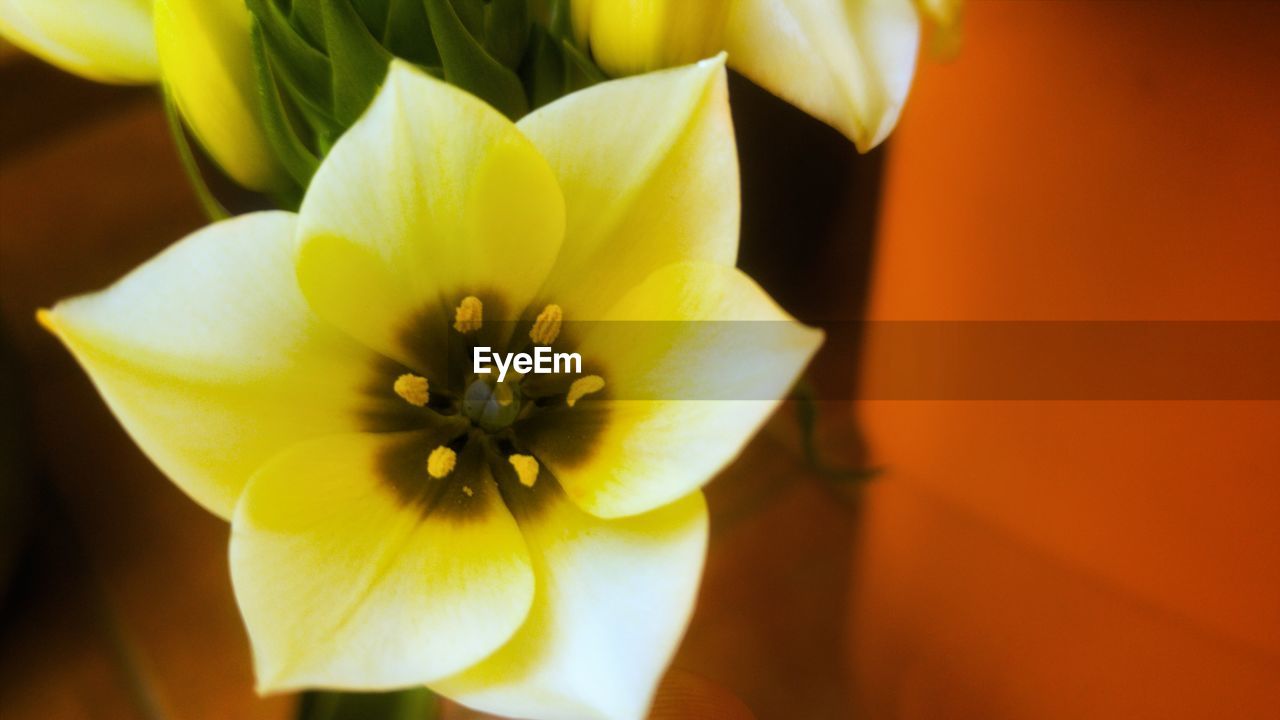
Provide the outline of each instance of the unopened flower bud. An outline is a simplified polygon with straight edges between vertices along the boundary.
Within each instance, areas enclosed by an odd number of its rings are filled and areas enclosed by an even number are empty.
[[[694,2],[670,0],[573,0],[572,14],[575,37],[581,45],[589,48],[595,60],[605,72],[615,76],[640,73],[662,68],[691,63],[714,55],[723,49],[725,28],[730,0],[709,0]]]

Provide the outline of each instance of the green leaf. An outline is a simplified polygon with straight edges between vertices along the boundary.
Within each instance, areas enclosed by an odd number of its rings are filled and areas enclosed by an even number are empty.
[[[531,109],[537,109],[563,95],[564,81],[564,65],[562,56],[556,49],[554,40],[540,27],[534,27],[524,63],[521,68],[522,80],[528,91]]]
[[[288,106],[297,112],[289,114],[296,122],[291,123],[298,133],[300,141],[320,159],[327,155],[328,151],[346,129],[325,107],[321,107],[312,96],[301,89],[292,85],[286,77],[277,77],[277,87],[282,89]],[[309,133],[304,135],[300,125],[305,125]]]
[[[277,5],[269,0],[247,0],[248,9],[261,24],[264,37],[273,59],[273,67],[295,86],[303,89],[314,98],[323,98],[325,106],[331,103],[331,83],[329,61],[325,55],[302,36]]]
[[[435,695],[425,687],[394,692],[366,693],[327,691],[305,692],[300,699],[296,715],[296,720],[436,720],[439,716],[439,704]]]
[[[529,41],[531,22],[527,0],[492,0],[484,7],[484,46],[493,57],[508,68],[518,65]]]
[[[608,79],[604,72],[575,45],[568,38],[562,38],[560,42],[560,48],[566,57],[569,70],[569,80],[567,81],[571,91],[583,88]]]
[[[565,95],[604,80],[605,76],[595,65],[566,40],[558,38],[544,28],[535,25],[521,69],[521,77],[528,90],[531,106],[536,109]]]
[[[386,32],[392,0],[351,0],[354,8],[360,16],[372,35],[376,38],[382,38]]]
[[[425,66],[440,66],[442,61],[428,26],[428,18],[422,0],[391,0],[388,22],[383,38],[383,44],[395,55]]]
[[[331,0],[292,0],[289,15],[290,22],[294,27],[299,28],[312,45],[320,49],[326,49],[328,45],[326,38],[323,14],[323,6],[330,4]]]
[[[550,0],[548,14],[548,29],[553,36],[559,38],[573,38],[572,27],[571,0]]]
[[[355,122],[369,105],[383,81],[393,57],[369,32],[363,21],[348,0],[333,0],[323,4],[326,41],[332,68],[334,116],[343,126],[349,126]]]
[[[485,0],[449,0],[456,14],[462,23],[467,33],[474,37],[479,37],[483,35],[484,27]]]
[[[468,31],[448,0],[425,0],[431,33],[441,56],[446,81],[472,93],[486,101],[513,120],[527,113],[528,105],[520,79],[514,72],[489,55]]]
[[[319,164],[319,158],[299,139],[290,120],[275,81],[260,22],[255,17],[251,30],[251,42],[253,54],[253,62],[258,88],[261,117],[268,140],[276,156],[299,188],[305,188]]]

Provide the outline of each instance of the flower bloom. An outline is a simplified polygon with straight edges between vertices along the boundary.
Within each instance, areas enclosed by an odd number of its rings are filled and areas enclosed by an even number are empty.
[[[68,71],[102,82],[130,84],[155,82],[160,77],[152,27],[152,0],[83,0],[65,3],[46,0],[0,0],[0,35],[20,47]]]
[[[115,413],[146,453],[193,498],[231,523],[230,560],[235,592],[251,639],[260,689],[385,689],[420,684],[483,711],[527,718],[641,718],[690,616],[705,554],[708,521],[700,487],[734,457],[772,410],[821,342],[821,333],[797,324],[735,266],[739,217],[737,169],[722,58],[675,70],[603,83],[545,106],[514,124],[484,103],[397,60],[369,111],[338,142],[318,170],[298,213],[256,213],[215,224],[184,239],[103,292],[62,302],[40,317],[77,357]],[[507,379],[474,375],[464,358],[480,345],[516,352],[535,344],[582,355],[581,374]],[[731,399],[705,399],[710,386],[731,391]]]
[[[250,189],[266,191],[279,189],[288,179],[272,154],[257,109],[250,41],[250,16],[243,0],[76,0],[66,3],[43,0],[0,0],[0,36],[64,69],[98,81],[124,83],[164,83],[196,137],[219,165],[235,180]]]
[[[673,0],[572,0],[574,34],[602,68],[611,75],[627,75],[694,61],[727,49],[731,66],[753,81],[845,134],[864,153],[884,140],[896,124],[913,78],[920,33],[919,14],[951,24],[958,15],[959,0],[806,0],[708,0],[704,2],[677,2]]]

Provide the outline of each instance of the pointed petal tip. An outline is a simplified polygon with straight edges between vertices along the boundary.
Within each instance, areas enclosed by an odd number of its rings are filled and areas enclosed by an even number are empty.
[[[299,692],[309,689],[309,685],[297,679],[291,679],[286,671],[282,668],[276,668],[271,671],[264,670],[260,665],[255,670],[254,693],[261,698],[271,697],[294,692]]]
[[[35,313],[35,320],[42,328],[55,335],[59,334],[58,328],[54,316],[54,310],[47,308],[38,308]]]
[[[420,70],[412,63],[399,57],[393,57],[388,69],[387,79],[388,84],[392,79],[399,79],[405,76],[428,75]]]
[[[718,80],[727,82],[727,63],[728,55],[726,51],[721,51],[714,56],[700,60],[688,67],[704,73],[708,81],[714,81]]]

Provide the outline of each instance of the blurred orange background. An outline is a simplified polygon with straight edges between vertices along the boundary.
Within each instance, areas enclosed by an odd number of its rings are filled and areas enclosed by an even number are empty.
[[[851,656],[860,709],[869,717],[1079,718],[1083,717],[1274,718],[1280,705],[1280,402],[903,402],[875,401],[858,408],[874,461],[889,469],[869,493],[855,558]],[[962,55],[952,65],[924,65],[890,153],[869,317],[884,320],[1280,320],[1280,2],[1040,2],[979,0],[968,7],[968,34]]]
[[[828,448],[884,470],[876,480],[854,491],[808,468],[796,450],[794,420],[782,415],[712,487],[713,545],[698,609],[662,707],[668,713],[693,676],[708,679],[763,718],[1249,718],[1273,716],[1280,703],[1280,406],[1277,402],[868,402],[825,407]],[[777,184],[818,199],[803,208],[781,202],[771,212],[832,213],[834,219],[795,218],[793,229],[824,228],[823,251],[789,265],[744,247],[744,259],[779,298],[806,319],[852,320],[862,313],[861,276],[873,254],[868,315],[882,320],[1280,319],[1280,3],[1209,0],[969,0],[963,51],[952,63],[924,60],[896,138],[845,174],[823,163],[848,145],[815,123],[786,118],[788,144],[768,126],[740,128],[744,156],[767,142],[795,158]],[[286,718],[293,699],[254,697],[247,641],[232,599],[225,558],[227,529],[166,482],[124,435],[67,354],[32,321],[33,308],[110,282],[202,222],[151,91],[88,85],[20,56],[6,55],[0,69],[0,328],[17,366],[3,397],[28,408],[15,425],[30,465],[12,474],[13,502],[0,542],[25,525],[30,531],[11,577],[0,547],[0,714],[7,718]],[[854,277],[834,311],[805,293],[842,277]],[[857,362],[850,348],[834,348],[820,371],[847,379]],[[878,218],[866,211],[865,177],[886,171]],[[735,83],[735,114],[759,111],[760,94]],[[841,433],[852,414],[865,437],[866,458]],[[759,232],[769,218],[749,205],[746,232]],[[873,219],[879,228],[874,248],[860,244]]]

